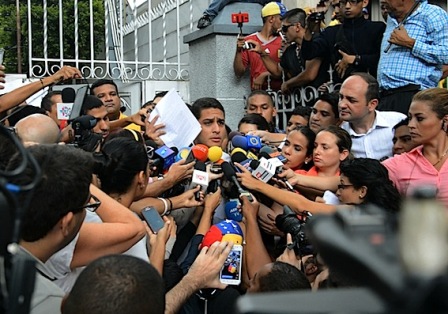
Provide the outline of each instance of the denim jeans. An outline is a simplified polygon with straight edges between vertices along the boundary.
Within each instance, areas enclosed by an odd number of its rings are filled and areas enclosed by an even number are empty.
[[[210,16],[211,20],[213,20],[224,7],[230,3],[236,2],[251,3],[258,3],[262,5],[264,5],[272,1],[273,0],[245,0],[241,1],[235,0],[212,0],[212,1],[209,6],[204,12],[203,14],[206,15]]]

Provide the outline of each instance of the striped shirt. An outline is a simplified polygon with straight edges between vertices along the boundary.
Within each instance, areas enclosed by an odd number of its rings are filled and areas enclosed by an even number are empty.
[[[404,27],[411,38],[415,39],[415,43],[412,50],[401,46],[393,45],[387,53],[383,52],[389,44],[388,41],[392,32],[399,24],[396,19],[389,16],[381,47],[381,54],[378,69],[378,79],[380,87],[387,90],[400,87],[411,84],[421,85],[421,89],[436,87],[442,75],[442,64],[448,64],[448,14],[444,10],[437,6],[428,4],[426,0],[422,0],[419,6],[404,23]]]

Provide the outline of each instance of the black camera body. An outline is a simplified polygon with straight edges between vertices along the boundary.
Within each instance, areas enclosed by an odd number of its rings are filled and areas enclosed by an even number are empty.
[[[302,256],[312,254],[313,249],[305,234],[304,226],[311,214],[307,212],[300,216],[299,216],[291,210],[291,208],[285,205],[283,208],[283,214],[277,216],[275,220],[276,225],[279,230],[285,233],[290,233],[292,237],[293,241],[295,254]]]
[[[309,15],[309,19],[316,21],[321,21],[325,20],[325,13],[323,12],[314,12]]]

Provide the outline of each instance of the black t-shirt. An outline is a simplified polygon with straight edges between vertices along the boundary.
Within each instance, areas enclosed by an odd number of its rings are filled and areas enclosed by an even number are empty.
[[[297,43],[293,43],[285,49],[281,57],[280,64],[283,70],[288,74],[286,79],[289,79],[298,75],[305,69],[306,65],[306,61],[302,54],[302,49],[297,49]],[[329,65],[328,62],[322,62],[317,76],[315,80],[309,85],[317,88],[324,83],[329,81],[329,77],[328,70]]]

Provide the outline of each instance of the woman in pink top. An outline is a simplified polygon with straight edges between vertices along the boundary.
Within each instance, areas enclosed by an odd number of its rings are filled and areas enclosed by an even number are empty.
[[[401,195],[409,195],[416,187],[424,185],[432,185],[438,188],[438,197],[448,208],[448,163],[445,162],[448,158],[448,90],[439,88],[433,88],[421,91],[414,96],[408,113],[409,119],[409,129],[412,140],[420,145],[411,151],[386,160],[383,163],[389,171],[389,176],[396,186]]]

